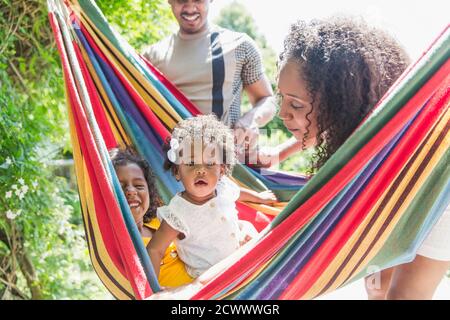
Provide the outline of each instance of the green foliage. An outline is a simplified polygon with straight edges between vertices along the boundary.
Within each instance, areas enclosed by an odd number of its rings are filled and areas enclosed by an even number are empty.
[[[113,1],[107,0],[97,0],[96,3],[105,15],[110,23],[135,49],[140,50],[149,45],[164,37],[177,28],[177,24],[171,13],[167,0],[154,0],[150,1],[146,0],[117,0]]]
[[[2,1],[0,15],[0,202],[0,298],[42,299],[87,298],[101,294],[103,290],[94,280],[85,277],[91,270],[82,224],[71,222],[78,197],[65,178],[55,176],[51,161],[69,147],[68,130],[61,68],[48,21],[45,1]]]
[[[250,13],[244,5],[239,1],[234,1],[222,9],[219,15],[214,22],[223,27],[235,31],[245,33],[255,40],[261,51],[263,58],[263,62],[266,74],[272,83],[273,87],[275,85],[276,71],[276,53],[267,42],[266,38],[259,31]]]
[[[250,14],[247,9],[240,1],[234,1],[228,5],[221,10],[220,14],[216,19],[215,23],[225,28],[236,31],[245,33],[249,36],[256,41],[258,41],[260,45],[266,42],[263,36],[259,32],[254,22],[253,18]]]
[[[56,174],[68,170],[54,165],[56,159],[70,158],[71,151],[62,72],[59,57],[48,20],[46,0],[1,0],[0,5],[0,299],[90,299],[111,297],[93,272],[86,244],[78,195],[72,181]],[[166,0],[144,1],[129,1],[98,1],[106,16],[118,30],[137,49],[154,42],[166,35],[174,24]]]

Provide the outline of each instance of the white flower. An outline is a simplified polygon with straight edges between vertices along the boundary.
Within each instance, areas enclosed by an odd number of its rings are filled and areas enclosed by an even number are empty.
[[[38,185],[37,179],[36,181],[35,179],[32,183],[33,188],[35,188],[36,189]]]
[[[19,180],[18,178],[18,182],[22,185],[24,185],[25,182],[23,178],[20,178]]]
[[[171,149],[167,151],[167,156],[169,161],[172,161],[170,162],[175,163],[177,158],[176,155],[176,153],[179,148],[179,143],[177,139],[176,138],[172,138],[170,142]]]
[[[22,195],[22,191],[19,189],[18,188],[15,192],[16,196],[20,197]]]
[[[174,149],[176,151],[179,147],[179,143],[177,139],[176,138],[172,138],[170,142],[171,149]]]
[[[0,164],[0,168],[6,169],[9,168],[9,167],[12,163],[12,161],[10,157],[8,157],[4,160],[6,161],[1,165]]]
[[[17,190],[18,188],[16,184],[14,184],[14,186],[13,184],[11,188],[14,190]]]
[[[31,113],[28,117],[29,120],[33,121],[34,119],[34,115],[32,114]]]
[[[21,192],[18,196],[21,201],[25,196],[25,193],[23,193]]]
[[[28,192],[29,188],[27,185],[24,185],[21,187],[22,193],[26,194]]]
[[[16,216],[19,216],[21,214],[22,210],[20,209],[16,212]]]
[[[6,213],[6,217],[11,220],[15,219],[16,215],[10,210],[9,209]]]
[[[176,154],[174,150],[170,149],[167,153],[168,160],[173,163],[177,162],[176,161]]]
[[[8,199],[12,197],[12,191],[8,191],[7,193],[6,191],[5,198]]]

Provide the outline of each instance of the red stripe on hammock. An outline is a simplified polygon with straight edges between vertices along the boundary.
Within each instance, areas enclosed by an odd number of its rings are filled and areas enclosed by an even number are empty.
[[[259,233],[260,232],[273,220],[274,216],[270,216],[263,214],[265,213],[260,212],[255,209],[250,207],[245,204],[240,202],[236,202],[236,207],[238,211],[238,216],[240,220],[244,220],[248,221],[253,224],[253,225]]]
[[[78,43],[73,43],[78,62],[80,63],[80,68],[84,79],[96,120],[102,134],[103,139],[108,149],[113,148],[117,146],[117,142],[115,138],[109,123],[97,92],[93,80],[90,75],[85,62],[83,59],[80,49],[77,44]]]
[[[64,43],[60,32],[58,23],[54,14],[49,13],[49,18],[61,58],[69,98],[71,102],[70,105],[74,112],[75,127],[78,134],[80,146],[82,150],[88,170],[93,191],[96,214],[99,218],[99,228],[102,224],[106,226],[111,225],[102,237],[106,236],[114,241],[109,241],[115,244],[115,248],[107,254],[112,254],[110,258],[119,257],[115,263],[119,271],[123,272],[123,267],[138,300],[144,298],[152,293],[144,272],[125,225],[116,200],[108,181],[89,128],[86,123],[88,123],[81,106],[81,102],[77,99],[75,82],[70,72],[70,64],[64,48]],[[107,248],[110,243],[104,243]],[[82,120],[80,123],[80,116]]]

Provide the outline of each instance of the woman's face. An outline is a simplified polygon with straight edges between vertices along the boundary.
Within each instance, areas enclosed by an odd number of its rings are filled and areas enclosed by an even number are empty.
[[[305,147],[311,147],[316,145],[316,136],[318,131],[317,124],[316,112],[312,105],[313,99],[309,93],[306,84],[301,75],[298,63],[292,61],[288,61],[283,66],[280,71],[278,83],[278,90],[281,97],[279,117],[283,122],[285,126],[293,135],[297,140],[305,143]]]
[[[148,211],[150,202],[148,185],[142,170],[136,163],[129,163],[128,164],[116,167],[116,172],[122,188],[136,223],[143,223],[143,218],[146,212]]]

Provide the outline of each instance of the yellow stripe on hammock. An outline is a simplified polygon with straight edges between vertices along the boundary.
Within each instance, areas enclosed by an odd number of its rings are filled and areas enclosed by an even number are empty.
[[[115,297],[119,299],[130,299],[122,290],[117,287],[104,272],[96,256],[92,241],[93,237],[96,240],[97,250],[100,256],[100,260],[111,275],[130,295],[135,296],[130,283],[115,266],[110,257],[104,245],[102,236],[98,227],[98,223],[96,219],[94,203],[92,197],[92,191],[87,170],[77,137],[75,123],[71,107],[68,103],[67,107],[70,127],[70,133],[74,156],[75,172],[76,172],[78,188],[80,195],[80,200],[88,243],[91,259],[94,269],[102,281]],[[92,234],[88,227],[90,219],[94,233]],[[69,100],[66,93],[66,101],[70,101]]]
[[[279,214],[284,208],[287,204],[287,202],[277,202],[270,206],[262,204],[258,204],[249,202],[241,202],[248,206],[256,210],[268,215],[275,216]],[[247,185],[233,177],[228,177],[240,187],[252,190]]]

